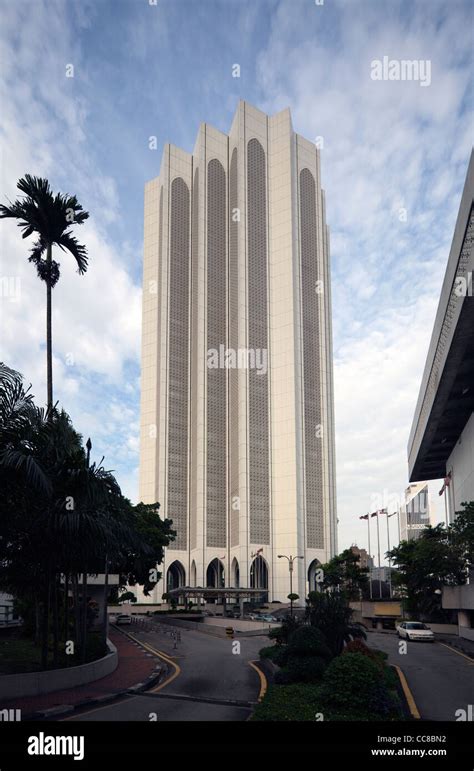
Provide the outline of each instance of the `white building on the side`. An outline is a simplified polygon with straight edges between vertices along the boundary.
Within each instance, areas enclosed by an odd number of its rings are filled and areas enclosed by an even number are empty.
[[[412,483],[422,480],[445,479],[444,492],[449,521],[453,520],[462,503],[474,501],[474,253],[472,246],[474,231],[473,197],[474,193],[474,153],[470,161],[449,256],[408,445],[409,478]]]
[[[444,504],[444,498],[439,496],[439,492],[444,480],[412,482],[405,490],[405,499],[400,508],[400,540],[409,540],[418,538],[423,529],[429,525],[434,526],[446,520]]]
[[[288,108],[272,117],[241,100],[228,134],[202,123],[192,154],[170,144],[165,145],[159,175],[145,186],[140,493],[143,502],[161,502],[161,514],[173,520],[178,537],[166,552],[162,578],[149,599],[160,602],[164,591],[182,586],[264,588],[270,600],[284,601],[289,593],[289,563],[285,557],[302,557],[294,562],[293,589],[302,599],[313,586],[317,567],[337,551],[329,239],[325,218],[325,201],[320,182],[320,156],[315,144],[294,133]]]

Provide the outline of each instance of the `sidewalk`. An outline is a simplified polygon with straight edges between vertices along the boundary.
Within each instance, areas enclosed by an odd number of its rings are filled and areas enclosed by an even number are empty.
[[[440,642],[447,644],[460,651],[474,660],[474,641],[455,635],[435,633],[435,639]]]
[[[81,686],[44,695],[19,697],[18,699],[0,702],[0,709],[21,709],[23,719],[35,713],[39,713],[66,705],[76,705],[105,699],[140,684],[144,684],[147,679],[157,675],[156,670],[159,660],[132,641],[120,632],[111,627],[109,637],[117,648],[118,654],[118,666],[114,672],[94,682]]]

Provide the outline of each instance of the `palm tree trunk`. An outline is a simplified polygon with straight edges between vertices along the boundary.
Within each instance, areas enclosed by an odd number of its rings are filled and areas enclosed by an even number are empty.
[[[83,611],[82,626],[82,656],[81,654],[82,663],[85,663],[86,658],[87,638],[87,572],[84,572],[83,575],[82,592],[83,602],[82,613]]]
[[[49,628],[50,595],[50,576],[49,565],[48,567],[45,582],[44,593],[43,608],[42,631],[42,640],[41,663],[42,669],[47,669],[48,663]]]
[[[103,615],[103,623],[104,637],[105,645],[107,645],[108,619],[107,605],[108,593],[108,557],[106,553],[105,564],[104,589],[103,604],[104,602]]]
[[[46,339],[47,361],[47,404],[49,409],[51,410],[53,402],[53,391],[52,368],[52,291],[50,278],[48,273],[47,282],[46,280],[47,290],[46,323]],[[48,268],[51,268],[52,256],[52,248],[51,244],[48,244],[47,249],[47,258]]]
[[[80,652],[82,648],[81,641],[81,618],[79,600],[79,594],[78,575],[74,573],[72,580],[74,603],[75,634],[75,651]]]
[[[53,604],[53,668],[58,668],[59,658],[59,625],[58,602],[58,577],[55,572],[53,575],[53,594],[52,598]]]
[[[36,646],[40,645],[41,635],[41,613],[40,598],[39,594],[35,594],[35,626],[34,641]]]
[[[64,639],[66,642],[69,638],[69,575],[66,571],[64,585],[65,583],[64,598]]]

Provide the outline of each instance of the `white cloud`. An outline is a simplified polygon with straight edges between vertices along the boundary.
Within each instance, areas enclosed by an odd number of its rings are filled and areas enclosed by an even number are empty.
[[[461,111],[469,83],[470,35],[461,5],[453,8],[448,18],[437,5],[438,18],[426,15],[424,5],[413,3],[405,17],[397,4],[339,2],[333,27],[324,29],[330,4],[318,7],[280,3],[272,23],[269,44],[259,55],[258,81],[265,98],[262,108],[271,113],[290,105],[295,130],[311,139],[323,135],[322,183],[326,191],[327,215],[331,231],[335,360],[335,393],[339,535],[341,549],[356,541],[366,546],[366,525],[357,518],[371,508],[379,496],[400,497],[408,482],[406,446],[446,264],[472,139]],[[432,85],[423,89],[416,82],[375,82],[370,79],[370,61],[386,56],[399,59],[431,59]],[[399,209],[407,209],[407,222],[400,221]]]
[[[94,451],[99,458],[105,453],[105,467],[126,467],[126,474],[118,476],[125,492],[136,498],[137,435],[137,371],[139,360],[141,313],[141,288],[133,282],[129,268],[131,245],[113,242],[106,228],[117,220],[121,206],[115,180],[101,174],[90,144],[86,142],[89,105],[80,87],[81,79],[86,79],[81,53],[75,41],[66,3],[52,2],[46,4],[23,4],[7,13],[1,51],[10,65],[6,72],[1,95],[4,117],[2,141],[4,148],[2,171],[3,190],[11,200],[17,197],[16,181],[27,172],[49,178],[54,189],[76,194],[91,216],[84,226],[75,229],[76,236],[88,248],[89,268],[84,276],[77,275],[74,257],[56,248],[52,256],[61,263],[61,278],[53,293],[53,366],[54,396],[70,414],[77,429],[86,436],[92,436]],[[3,333],[0,358],[23,374],[40,404],[46,400],[45,321],[45,288],[27,258],[32,239],[23,240],[14,221],[4,220],[1,226],[2,275],[12,276],[20,281],[21,293],[17,302],[1,299]],[[68,62],[75,62],[76,79],[67,79],[62,68]],[[79,11],[78,24],[87,27],[89,5],[85,4]]]

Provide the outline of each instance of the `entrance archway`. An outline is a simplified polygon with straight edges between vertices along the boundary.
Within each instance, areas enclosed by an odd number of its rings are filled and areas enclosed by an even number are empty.
[[[231,572],[232,580],[231,582],[234,587],[238,588],[240,585],[240,573],[239,564],[236,558],[234,557],[231,568]]]
[[[308,570],[308,577],[309,591],[319,591],[321,584],[317,580],[318,576],[318,572],[321,568],[321,564],[319,560],[315,559],[310,563]]]
[[[209,564],[207,568],[206,575],[206,586],[208,587],[223,588],[225,584],[224,581],[225,574],[224,571],[224,566],[221,560],[215,557]]]
[[[167,577],[166,582],[167,592],[174,589],[180,588],[181,586],[185,586],[185,570],[182,564],[176,559],[168,568],[167,573]]]
[[[250,571],[250,588],[262,589],[262,597],[264,602],[268,602],[268,566],[266,560],[260,555],[256,556],[251,564]]]

